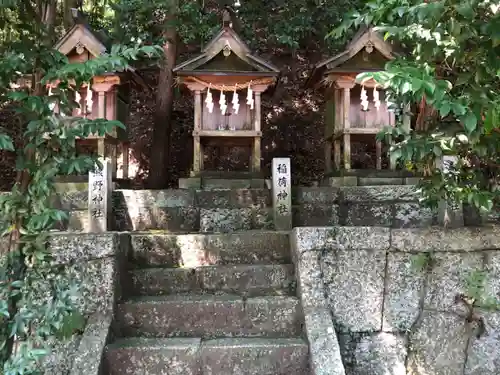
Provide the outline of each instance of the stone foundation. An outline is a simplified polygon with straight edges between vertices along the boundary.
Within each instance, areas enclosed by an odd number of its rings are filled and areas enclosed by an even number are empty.
[[[51,236],[50,245],[54,259],[54,265],[58,270],[58,274],[68,283],[77,281],[80,288],[80,297],[78,301],[79,310],[87,320],[83,335],[74,335],[68,342],[58,343],[52,347],[53,351],[44,361],[43,372],[48,375],[101,375],[101,359],[110,334],[110,330],[114,307],[119,296],[120,290],[118,281],[121,274],[120,252],[123,248],[120,235],[111,233],[99,235],[59,233]],[[45,295],[44,288],[39,288],[41,299]]]
[[[295,260],[299,292],[305,310],[306,330],[310,344],[313,374],[428,375],[497,375],[500,361],[500,226],[491,227],[444,230],[438,228],[416,229],[400,229],[357,227],[317,228],[294,228],[292,236],[292,249]],[[475,298],[479,301],[474,311],[478,319],[470,321],[464,304],[456,301],[459,295]]]

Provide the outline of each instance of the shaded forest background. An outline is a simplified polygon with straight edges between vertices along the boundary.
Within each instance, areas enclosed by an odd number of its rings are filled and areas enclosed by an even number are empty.
[[[269,166],[273,157],[292,157],[294,184],[309,185],[321,178],[324,170],[323,133],[323,92],[305,90],[305,82],[312,65],[342,50],[348,36],[342,40],[325,39],[326,35],[340,22],[343,14],[356,6],[356,2],[346,0],[336,1],[329,0],[283,1],[240,0],[241,6],[235,8],[234,1],[155,1],[122,0],[111,4],[102,0],[79,4],[73,0],[67,0],[61,6],[60,35],[70,26],[65,8],[79,6],[84,11],[92,28],[105,31],[113,42],[125,44],[143,43],[165,45],[170,42],[176,44],[176,64],[199,53],[201,48],[221,27],[223,11],[229,6],[232,12],[237,10],[234,28],[257,54],[278,66],[282,72],[278,86],[263,96],[262,125],[263,136],[262,149],[262,165],[264,172],[269,173]],[[159,84],[166,60],[156,61],[143,61],[136,67],[153,89],[149,92],[135,88],[132,93],[129,124],[131,156],[138,168],[133,184],[135,188],[148,187],[148,178],[154,158],[159,157],[152,144],[155,137],[155,126],[168,128],[170,149],[160,162],[165,170],[164,187],[176,187],[178,178],[188,176],[192,161],[193,100],[190,93],[177,86],[173,87],[173,106],[170,114],[159,116],[158,96],[169,90],[169,86]],[[220,155],[211,149],[206,165],[227,170],[240,170],[248,160],[246,152],[233,148]],[[5,152],[0,155],[0,190],[8,189],[14,180],[14,155]],[[372,145],[354,144],[353,149],[353,167],[375,167]],[[20,140],[23,127],[15,115],[13,108],[3,108],[0,114],[0,122],[16,140]],[[169,34],[175,27],[174,40],[168,40]]]

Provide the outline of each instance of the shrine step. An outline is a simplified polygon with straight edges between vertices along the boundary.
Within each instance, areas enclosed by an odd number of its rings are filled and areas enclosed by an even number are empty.
[[[272,229],[274,225],[272,213],[272,209],[264,207],[252,207],[248,208],[222,208],[200,209],[200,223],[199,230],[203,233],[228,233],[236,231],[252,230],[259,229],[265,230]]]
[[[289,247],[289,232],[265,231],[245,231],[225,234],[175,234],[153,233],[133,233],[129,236],[130,240],[129,261],[136,267],[196,267],[210,265],[255,264],[287,264],[291,263]]]
[[[274,375],[308,375],[308,345],[304,340],[295,338],[283,339],[241,338],[229,338],[203,341],[198,338],[148,339],[133,338],[121,340],[107,346],[105,355],[108,369],[108,375],[120,375],[124,374],[137,375],[160,375],[164,374],[175,375]]]
[[[436,214],[424,207],[418,202],[419,196],[415,186],[395,185],[393,186],[347,186],[338,188],[330,187],[296,188],[293,192],[294,199],[293,216],[294,226],[329,226],[334,225],[357,226],[379,226],[400,228],[405,227],[424,227],[436,223]]]
[[[299,336],[302,332],[303,316],[299,301],[296,297],[285,297],[280,296],[243,298],[236,296],[189,295],[185,296],[151,297],[144,297],[135,299],[119,304],[115,317],[120,329],[121,334],[126,337],[198,337],[209,338],[232,337],[270,337],[274,338]]]
[[[169,189],[171,190],[118,190],[113,193],[113,220],[115,230],[122,231],[165,230],[172,232],[226,232],[240,230],[263,229],[272,227],[268,206],[270,205],[270,192],[266,189],[259,189],[213,190],[209,191],[195,190]]]
[[[260,188],[264,188],[266,187],[264,179],[230,179],[204,178],[201,182],[202,189],[241,189]]]
[[[243,265],[209,266],[194,268],[157,268],[133,270],[129,272],[132,283],[131,295],[161,295],[192,292],[199,293],[219,294],[226,293],[243,296],[286,295],[293,295],[295,291],[293,265]]]

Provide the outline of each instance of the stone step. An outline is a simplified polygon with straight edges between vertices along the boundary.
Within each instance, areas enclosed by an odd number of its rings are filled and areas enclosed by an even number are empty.
[[[434,224],[437,216],[430,210],[421,206],[418,202],[419,196],[414,186],[397,186],[355,186],[336,188],[329,187],[297,188],[295,192],[295,197],[293,211],[293,220],[294,226],[330,226],[335,225],[358,226],[379,226],[399,228],[404,227],[423,227]]]
[[[350,226],[371,226],[401,228],[426,227],[437,223],[437,214],[431,210],[422,206],[418,203],[413,202],[399,203],[373,202],[349,202],[342,204],[325,204],[293,206],[293,225],[298,227],[303,226],[331,226],[335,225]]]
[[[122,339],[107,346],[105,353],[105,357],[108,375],[162,375],[166,374],[173,375],[200,375],[200,351],[201,339],[197,338],[146,339],[142,338],[131,338],[129,339]]]
[[[144,233],[131,233],[130,238],[130,248],[129,257],[131,264],[137,267],[188,267],[192,268],[201,266],[214,265],[243,264],[284,264],[291,263],[288,232],[264,231],[247,231],[227,234],[182,234]]]
[[[300,339],[294,338],[269,339],[257,338],[233,338],[212,340],[202,343],[201,352],[202,374],[207,375],[301,375],[310,374],[308,367],[308,346],[306,342]]]
[[[299,300],[294,297],[258,297],[245,299],[235,296],[190,295],[186,296],[146,297],[134,299],[118,305],[116,319],[121,329],[122,335],[128,337],[134,336],[149,337],[201,337],[205,338],[228,337],[280,337],[297,336],[301,334],[303,318]]]
[[[224,189],[202,190],[197,190],[195,193],[197,206],[201,208],[236,208],[259,207],[271,206],[271,191],[263,188],[259,189]]]
[[[261,188],[265,188],[265,180],[252,178],[251,179],[245,178],[237,179],[215,178],[202,178],[201,183],[202,189],[240,189]]]
[[[273,225],[272,210],[271,208],[218,208],[206,209],[202,208],[200,211],[200,232],[205,233],[230,233],[236,231],[251,230],[255,230],[259,229],[263,230],[272,229]]]
[[[284,339],[244,338],[233,338],[202,341],[198,338],[188,339],[181,338],[167,339],[132,339],[120,340],[106,347],[106,359],[109,375],[145,375],[235,375],[308,375],[308,348],[307,343],[300,339],[290,338]]]
[[[132,283],[132,295],[162,295],[191,292],[202,293],[229,293],[242,296],[287,295],[291,295],[295,291],[293,265],[245,265],[209,266],[194,268],[155,268],[134,270],[130,272]]]
[[[90,231],[90,221],[89,212],[86,208],[85,210],[79,210],[65,211],[68,216],[68,219],[62,222],[61,221],[57,227],[59,230],[73,232],[86,232]]]

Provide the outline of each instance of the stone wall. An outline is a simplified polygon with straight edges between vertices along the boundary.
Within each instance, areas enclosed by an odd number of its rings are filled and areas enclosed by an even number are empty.
[[[295,228],[291,239],[300,295],[306,316],[306,329],[311,348],[313,374],[392,375],[498,375],[500,366],[500,226],[446,230],[436,228],[418,229],[398,229],[363,227],[316,228],[312,227]],[[472,320],[466,306],[458,301],[460,295],[478,299]]]
[[[75,335],[67,342],[58,344],[53,346],[53,353],[47,359],[44,365],[45,375],[99,375],[102,354],[108,339],[115,304],[119,296],[118,282],[121,268],[119,260],[123,258],[118,254],[124,247],[121,243],[121,236],[113,233],[99,234],[77,234],[61,233],[52,235],[50,245],[54,259],[54,266],[58,268],[58,273],[68,284],[75,281],[80,287],[79,309],[87,319],[86,326],[82,335]],[[44,296],[44,290],[40,287],[40,295]]]

